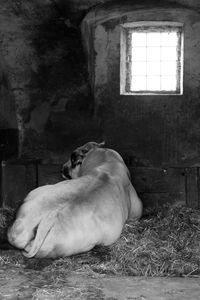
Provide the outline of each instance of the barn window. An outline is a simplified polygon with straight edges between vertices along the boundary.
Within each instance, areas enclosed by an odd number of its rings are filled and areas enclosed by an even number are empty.
[[[120,90],[121,94],[139,94],[143,95],[160,94],[182,94],[183,52],[183,24],[172,22],[141,22],[137,23],[129,23],[121,25],[121,53],[120,76]]]

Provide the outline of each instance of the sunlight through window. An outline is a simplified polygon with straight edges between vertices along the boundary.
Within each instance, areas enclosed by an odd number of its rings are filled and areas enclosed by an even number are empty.
[[[121,50],[126,49],[125,63],[126,61],[125,72],[122,72],[126,79],[124,82],[124,87],[125,93],[148,94],[182,94],[182,60],[183,56],[182,37],[182,24],[176,23],[167,23],[165,27],[165,22],[159,23],[156,27],[156,22],[153,22],[153,25],[148,26],[144,24],[131,27],[131,23],[127,26],[123,32],[124,35],[121,41],[126,43],[126,46],[121,45]]]

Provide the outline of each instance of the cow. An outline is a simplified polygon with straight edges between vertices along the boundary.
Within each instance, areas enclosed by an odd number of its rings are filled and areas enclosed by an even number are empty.
[[[89,251],[96,245],[111,245],[119,238],[125,223],[128,219],[137,219],[141,217],[142,213],[142,203],[130,181],[130,174],[122,158],[116,151],[107,148],[103,148],[103,143],[89,142],[72,152],[70,159],[63,165],[62,172],[65,180],[55,184],[42,186],[35,189],[28,194],[18,211],[14,222],[8,231],[8,239],[10,244],[22,250],[23,254],[27,257],[52,258],[64,257]]]

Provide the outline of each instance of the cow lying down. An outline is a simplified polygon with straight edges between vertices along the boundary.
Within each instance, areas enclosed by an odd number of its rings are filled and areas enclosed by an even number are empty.
[[[139,218],[142,213],[142,204],[135,190],[130,181],[129,172],[123,160],[119,154],[113,150],[105,148],[101,148],[103,144],[98,144],[94,142],[90,142],[72,152],[71,158],[63,167],[63,175],[72,179],[63,181],[53,185],[46,185],[35,189],[28,194],[19,210],[15,221],[8,231],[8,239],[11,244],[16,247],[23,250],[23,254],[27,257],[36,257],[40,258],[45,257],[55,258],[68,256],[90,250],[96,245],[110,245],[118,239],[122,231],[124,225],[128,218],[135,219]]]

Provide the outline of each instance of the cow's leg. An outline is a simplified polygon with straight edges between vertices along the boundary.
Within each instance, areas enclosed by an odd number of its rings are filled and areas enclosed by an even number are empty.
[[[56,223],[57,215],[57,210],[53,210],[45,214],[42,219],[37,228],[37,230],[35,234],[35,238],[32,242],[28,244],[23,253],[25,256],[30,258],[35,256],[37,254],[48,235],[50,234],[51,230],[55,224]],[[53,240],[52,243],[54,242]]]
[[[8,240],[10,244],[20,249],[24,249],[29,242],[34,236],[34,228],[30,228],[29,226],[26,226],[26,222],[22,218],[18,218],[8,230]]]

